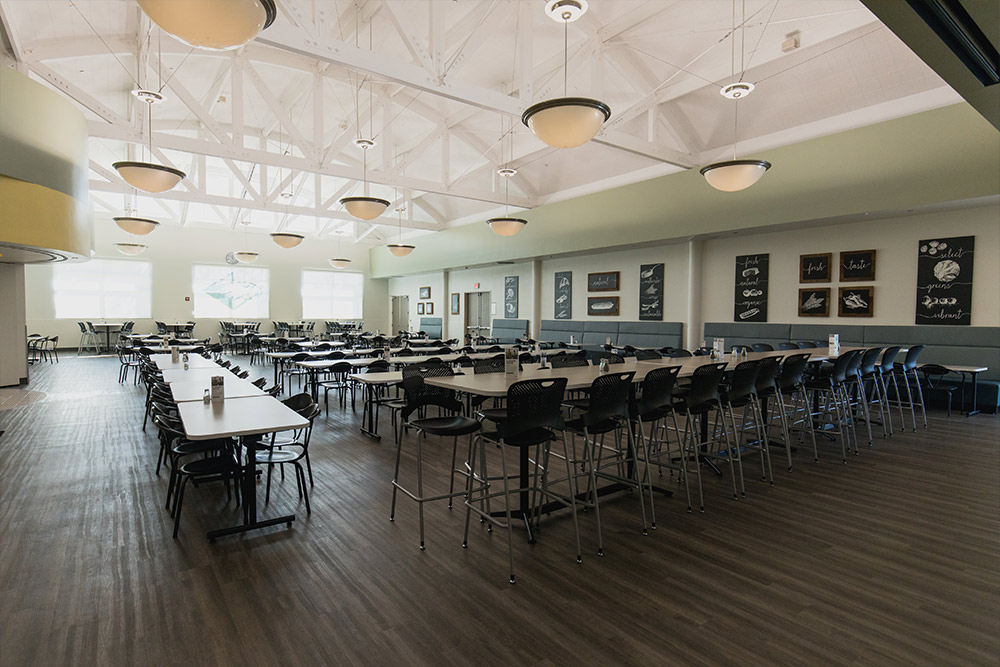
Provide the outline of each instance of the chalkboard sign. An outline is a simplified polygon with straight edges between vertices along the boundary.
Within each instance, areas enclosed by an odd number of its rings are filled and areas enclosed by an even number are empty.
[[[554,278],[554,319],[572,319],[572,272],[566,272],[556,272]]]
[[[832,253],[800,255],[800,283],[822,283],[831,281]]]
[[[616,272],[588,273],[588,291],[617,291],[619,288],[619,280],[620,272]]]
[[[737,256],[735,262],[734,322],[767,322],[768,276],[769,255],[765,253],[756,255]]]
[[[517,318],[518,314],[518,304],[519,278],[516,276],[508,276],[504,278],[504,318]]]
[[[971,309],[973,266],[975,236],[934,239],[919,241],[915,324],[971,325]]]
[[[824,317],[829,316],[830,310],[830,298],[831,290],[828,286],[821,288],[805,288],[799,290],[799,302],[798,313],[800,317]]]
[[[605,296],[603,297],[588,297],[588,315],[593,316],[619,316],[620,301],[618,296]]]
[[[840,282],[862,281],[869,282],[875,280],[875,261],[876,253],[875,249],[855,251],[841,251],[840,256]]]
[[[863,287],[840,287],[838,295],[838,316],[843,317],[874,317],[874,286],[865,286]]]
[[[663,317],[664,289],[664,263],[641,265],[639,281],[639,321],[650,320],[661,321]]]

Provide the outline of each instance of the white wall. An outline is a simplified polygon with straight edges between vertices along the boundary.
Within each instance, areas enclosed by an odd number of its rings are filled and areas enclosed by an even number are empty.
[[[861,222],[770,233],[746,234],[701,242],[701,267],[695,267],[700,288],[701,322],[733,322],[733,296],[734,264],[736,255],[763,252],[770,253],[770,270],[768,322],[786,322],[914,325],[917,251],[918,241],[943,236],[976,235],[972,325],[1000,327],[1000,209],[995,205],[890,218],[875,218]],[[448,295],[442,289],[447,282],[447,292],[490,291],[501,312],[503,276],[519,275],[519,317],[531,320],[554,319],[553,281],[555,272],[573,271],[573,320],[638,320],[638,275],[641,264],[665,263],[664,321],[686,322],[688,316],[689,256],[687,243],[541,260],[539,276],[535,278],[532,262],[430,273],[389,279],[389,294],[410,296],[411,312],[415,307],[418,286],[431,286],[436,316],[449,306]],[[835,310],[830,318],[799,317],[797,311],[799,254],[837,252],[876,248],[875,312],[873,318],[837,318]],[[587,272],[620,271],[620,291],[607,294],[620,296],[619,317],[587,317]],[[462,335],[463,315],[446,316],[449,338]],[[536,286],[541,290],[540,307],[536,313],[532,294]],[[835,276],[830,286],[834,295],[839,284]]]
[[[733,290],[735,255],[769,252],[769,287],[768,322],[897,325],[914,325],[918,241],[943,237],[975,235],[976,239],[974,262],[972,316],[972,326],[1000,326],[1000,211],[995,205],[954,211],[939,212],[800,230],[718,239],[706,243],[701,277],[703,288],[703,319],[707,322],[733,322]],[[799,317],[797,311],[798,288],[807,286],[798,283],[799,255],[832,251],[836,264],[838,251],[876,249],[876,270],[874,316],[870,318],[838,318],[834,302],[829,318]],[[830,287],[835,300],[839,282],[834,274]]]
[[[150,247],[136,258],[153,263],[152,319],[136,320],[135,332],[155,331],[154,321],[196,321],[196,337],[217,337],[220,327],[217,319],[192,318],[193,302],[184,299],[191,296],[192,264],[225,264],[225,254],[244,246],[242,233],[162,226],[142,240]],[[271,330],[270,320],[298,321],[302,314],[300,283],[302,269],[333,270],[326,261],[337,254],[337,242],[307,239],[295,249],[278,248],[267,235],[249,234],[249,249],[260,252],[260,258],[254,266],[270,268],[270,315],[262,330]],[[60,335],[60,346],[75,346],[80,336],[75,319],[56,319],[51,289],[52,265],[27,265],[26,270],[27,330],[45,335]],[[365,328],[386,330],[388,326],[387,280],[379,279],[366,281],[363,311]],[[95,222],[95,258],[124,259],[112,246],[116,242],[128,240],[128,235],[118,229],[110,219],[100,219]],[[353,260],[346,270],[368,274],[368,247],[343,243],[340,254]],[[321,322],[317,330],[324,330]]]

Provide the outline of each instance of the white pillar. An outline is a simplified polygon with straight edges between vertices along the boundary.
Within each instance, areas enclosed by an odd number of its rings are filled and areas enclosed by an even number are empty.
[[[529,326],[529,335],[531,338],[538,339],[540,335],[540,325],[542,309],[542,264],[541,260],[534,260],[532,263],[531,278],[531,288],[532,292],[530,317]]]
[[[442,274],[442,297],[440,301],[440,314],[442,321],[442,340],[446,340],[453,337],[449,335],[450,303],[450,293],[449,288],[450,270],[445,270]],[[461,336],[458,336],[461,344]]]
[[[687,311],[684,335],[686,349],[693,350],[700,346],[703,335],[702,306],[702,272],[703,242],[692,238],[688,242]]]

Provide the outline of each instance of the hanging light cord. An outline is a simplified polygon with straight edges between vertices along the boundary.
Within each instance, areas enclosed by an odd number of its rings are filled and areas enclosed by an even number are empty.
[[[564,97],[567,97],[568,85],[568,21],[564,20]]]

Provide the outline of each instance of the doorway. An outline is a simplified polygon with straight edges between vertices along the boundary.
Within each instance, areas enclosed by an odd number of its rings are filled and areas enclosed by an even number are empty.
[[[464,333],[468,336],[488,336],[490,331],[491,309],[491,292],[469,292],[465,294],[465,328]]]
[[[401,296],[391,296],[391,335],[396,336],[400,331],[404,331],[408,332],[410,330],[409,317],[409,299],[407,295]]]

